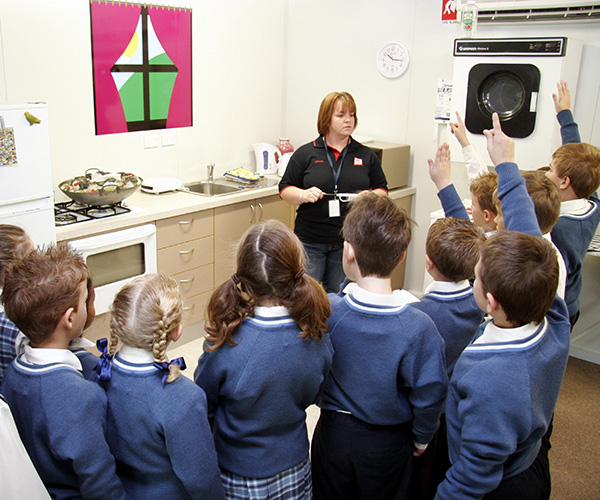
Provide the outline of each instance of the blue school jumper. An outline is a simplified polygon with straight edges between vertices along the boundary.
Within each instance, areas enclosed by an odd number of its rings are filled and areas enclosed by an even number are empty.
[[[484,313],[477,305],[474,298],[472,285],[466,280],[459,283],[433,281],[419,301],[411,305],[427,314],[434,322],[445,344],[446,369],[448,377],[450,377],[456,361],[464,349],[473,339],[484,317]]]
[[[8,369],[2,387],[2,392],[11,408],[20,436],[31,459],[52,498],[61,499],[125,499],[125,492],[115,472],[115,462],[106,440],[106,397],[101,387],[85,379],[75,367],[78,362],[74,355],[66,350],[75,360],[69,364],[60,362],[39,365],[26,362],[27,354],[31,348],[27,345],[25,354],[15,360]],[[46,349],[34,349],[34,351],[46,351]]]
[[[406,291],[398,290],[389,296],[368,293],[352,282],[337,295],[329,294],[332,307],[332,312],[329,322],[331,340],[335,351],[331,372],[325,383],[319,406],[326,410],[349,412],[361,421],[380,426],[396,425],[411,421],[414,438],[419,443],[428,443],[437,428],[440,414],[447,390],[443,342],[434,323],[427,315],[407,304],[415,298]],[[389,297],[390,302],[386,306],[384,297]]]
[[[301,463],[308,456],[309,446],[307,434],[305,408],[316,402],[323,382],[330,368],[333,351],[327,334],[320,340],[305,340],[300,337],[300,330],[284,307],[256,307],[253,316],[246,318],[233,338],[237,345],[224,345],[215,351],[205,351],[200,358],[194,376],[196,383],[206,391],[210,419],[212,423],[219,464],[225,471],[252,478],[265,478],[281,473]]]
[[[552,240],[563,256],[567,271],[567,277],[565,297],[570,316],[574,316],[579,310],[580,304],[579,297],[582,287],[582,278],[581,271],[586,252],[600,222],[600,200],[595,192],[588,200],[582,199],[562,202],[560,217],[551,232]],[[564,110],[557,114],[557,118],[561,126],[561,133],[563,144],[581,142],[577,125],[574,121],[570,110]]]
[[[162,499],[167,498],[209,500],[224,498],[212,435],[207,417],[206,399],[203,391],[190,380],[182,376],[170,383],[161,384],[162,371],[153,365],[152,354],[146,350],[126,346],[113,358],[111,380],[104,384],[108,401],[108,442],[117,462],[117,472],[128,495],[136,499]],[[137,351],[147,354],[146,360],[142,362]],[[135,357],[137,362],[126,361]]]
[[[1,386],[5,371],[15,358],[17,354],[16,349],[16,340],[20,333],[19,329],[10,321],[4,312],[0,310],[0,384]]]
[[[541,325],[529,324],[516,328],[498,328],[490,321],[482,325],[473,343],[465,349],[457,362],[451,379],[446,408],[446,416],[449,451],[452,466],[437,491],[436,500],[451,500],[474,499],[494,490],[502,481],[525,471],[532,465],[539,452],[542,438],[551,420],[568,358],[570,331],[567,308],[563,300],[557,296]],[[531,200],[527,193],[525,182],[514,163],[504,163],[497,166],[499,198],[503,201],[503,213],[507,229],[541,236]]]

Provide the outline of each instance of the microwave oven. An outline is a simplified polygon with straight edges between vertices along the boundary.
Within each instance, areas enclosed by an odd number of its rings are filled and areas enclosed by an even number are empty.
[[[71,247],[80,252],[87,263],[94,286],[95,296],[94,304],[97,316],[107,312],[116,295],[124,285],[138,276],[157,272],[157,258],[156,227],[153,223],[74,240],[68,242]]]
[[[373,150],[380,160],[382,168],[387,180],[388,190],[404,187],[408,185],[410,154],[410,145],[406,144],[398,144],[379,141],[374,141],[365,144]]]

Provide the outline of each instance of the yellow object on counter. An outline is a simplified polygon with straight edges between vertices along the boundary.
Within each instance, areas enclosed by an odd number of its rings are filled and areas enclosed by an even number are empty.
[[[249,171],[245,169],[241,168],[236,168],[238,169],[231,170],[224,173],[224,177],[230,180],[238,182],[243,182],[247,183],[256,182],[264,179],[264,175],[259,173]]]

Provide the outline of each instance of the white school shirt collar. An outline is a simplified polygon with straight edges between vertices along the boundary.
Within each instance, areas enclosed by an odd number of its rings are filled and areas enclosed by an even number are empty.
[[[419,302],[419,299],[406,290],[395,290],[390,294],[381,294],[370,292],[360,287],[357,283],[351,282],[343,289],[343,293],[350,295],[357,300],[363,303],[371,305],[393,307],[399,307],[410,303]]]
[[[493,344],[511,342],[517,342],[526,339],[535,333],[541,325],[533,323],[529,323],[520,327],[508,328],[501,328],[497,326],[490,320],[486,326],[485,326],[483,334],[472,343],[475,344]]]
[[[435,292],[453,292],[457,291],[462,290],[470,286],[468,280],[464,280],[459,282],[453,282],[437,281],[435,280],[425,288],[424,294]]]
[[[32,348],[28,342],[23,347],[23,353],[20,359],[26,363],[34,365],[43,365],[55,363],[65,364],[81,372],[84,370],[78,357],[68,349],[36,348]]]
[[[268,318],[273,317],[280,317],[289,315],[288,309],[284,306],[256,306],[253,313],[257,316]]]
[[[131,346],[123,345],[120,349],[118,353],[119,357],[123,360],[133,364],[145,364],[152,363],[155,361],[153,353],[143,348],[135,347]]]
[[[81,336],[72,340],[69,344],[69,349],[92,348],[96,346],[95,345],[94,343],[82,336]]]
[[[589,208],[590,204],[588,200],[584,198],[579,199],[563,201],[562,200],[560,210],[560,215],[581,215],[585,213]]]

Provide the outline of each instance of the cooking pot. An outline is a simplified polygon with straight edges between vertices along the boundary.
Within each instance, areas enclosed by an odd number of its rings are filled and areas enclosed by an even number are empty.
[[[62,182],[59,185],[60,190],[66,195],[75,201],[84,204],[96,206],[119,203],[134,193],[141,185],[142,179],[130,173],[122,172],[108,173],[95,168],[86,169],[85,175],[76,177]]]

